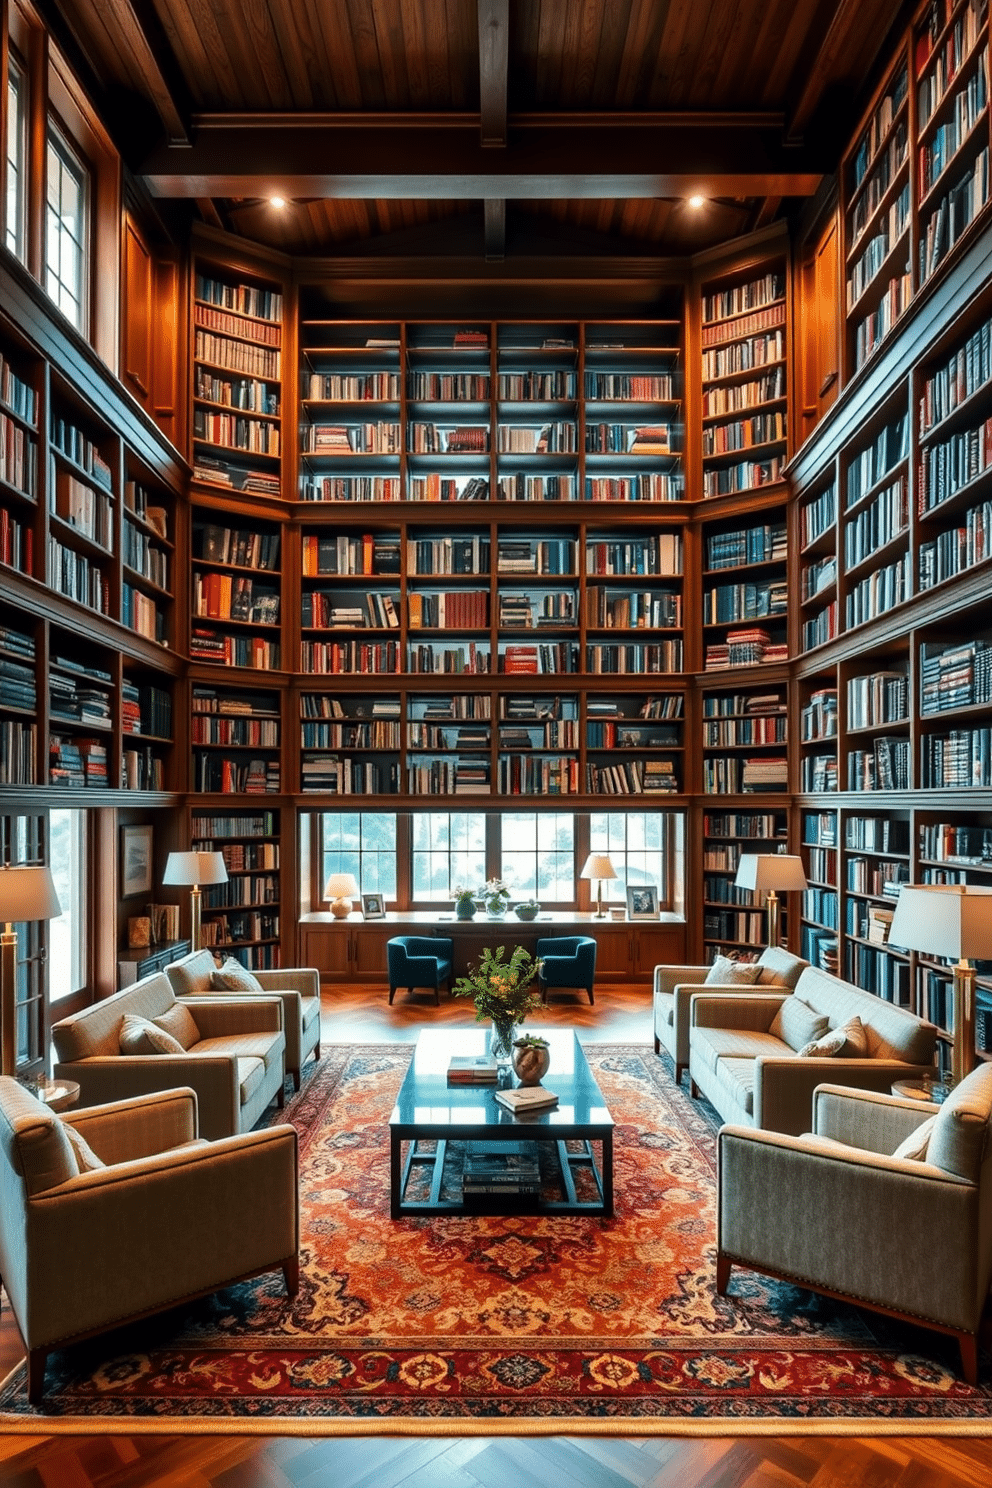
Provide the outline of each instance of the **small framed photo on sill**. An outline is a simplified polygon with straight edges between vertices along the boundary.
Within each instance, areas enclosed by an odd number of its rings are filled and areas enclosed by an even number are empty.
[[[626,888],[627,914],[629,919],[636,920],[659,919],[659,907],[657,887],[652,885],[639,885]]]
[[[368,920],[385,918],[384,900],[381,894],[372,893],[361,895],[363,916]]]

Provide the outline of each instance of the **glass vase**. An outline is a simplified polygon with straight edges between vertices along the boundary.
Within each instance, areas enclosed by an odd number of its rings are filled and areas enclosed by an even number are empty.
[[[496,921],[501,920],[505,917],[507,907],[506,903],[500,900],[488,901],[486,905],[486,915],[487,919]]]
[[[514,1040],[518,1035],[517,1024],[511,1019],[494,1019],[490,1039],[490,1052],[500,1066],[509,1066],[512,1062]]]

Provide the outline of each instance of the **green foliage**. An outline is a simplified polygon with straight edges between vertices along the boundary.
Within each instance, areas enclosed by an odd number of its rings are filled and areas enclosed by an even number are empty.
[[[490,1019],[500,1022],[511,1020],[518,1023],[541,1005],[540,994],[531,988],[538,974],[541,963],[530,955],[524,947],[517,946],[508,957],[506,947],[501,946],[494,949],[485,948],[477,966],[455,982],[452,989],[453,995],[474,998],[477,1022]]]

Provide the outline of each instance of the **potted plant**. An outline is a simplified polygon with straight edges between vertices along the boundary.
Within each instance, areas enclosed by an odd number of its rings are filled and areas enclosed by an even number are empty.
[[[535,898],[531,897],[515,906],[515,913],[520,920],[528,922],[534,920],[540,910],[540,903]]]
[[[538,1035],[522,1035],[514,1039],[512,1061],[513,1068],[522,1085],[529,1086],[539,1085],[550,1066],[550,1046],[546,1039]]]
[[[510,890],[502,879],[494,878],[485,883],[478,896],[482,900],[488,919],[503,919],[510,902]]]
[[[460,885],[455,887],[455,915],[457,920],[473,920],[477,907],[476,900],[476,891]]]
[[[467,975],[456,980],[452,988],[452,995],[473,998],[476,1011],[476,1021],[493,1020],[491,1051],[499,1062],[510,1063],[518,1026],[528,1014],[542,1005],[540,995],[533,987],[542,963],[518,945],[507,958],[506,946],[485,948],[478,963]]]

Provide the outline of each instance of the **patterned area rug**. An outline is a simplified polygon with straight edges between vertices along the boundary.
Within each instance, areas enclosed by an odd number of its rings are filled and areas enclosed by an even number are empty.
[[[702,1429],[840,1429],[870,1418],[873,1430],[971,1431],[989,1419],[992,1388],[971,1389],[958,1378],[955,1345],[937,1336],[735,1269],[731,1297],[721,1300],[714,1290],[715,1123],[707,1109],[673,1086],[669,1066],[644,1047],[592,1046],[587,1053],[616,1121],[616,1217],[445,1216],[389,1220],[387,1120],[411,1051],[405,1046],[332,1047],[286,1112],[300,1132],[303,1272],[299,1296],[290,1304],[278,1273],[52,1356],[43,1408],[35,1413],[26,1404],[23,1369],[6,1381],[0,1399],[6,1423],[101,1425],[182,1420],[212,1430],[256,1420],[264,1430],[293,1429],[293,1423],[396,1431],[423,1422],[461,1431],[471,1419],[529,1429],[617,1429],[626,1421],[633,1431]]]

